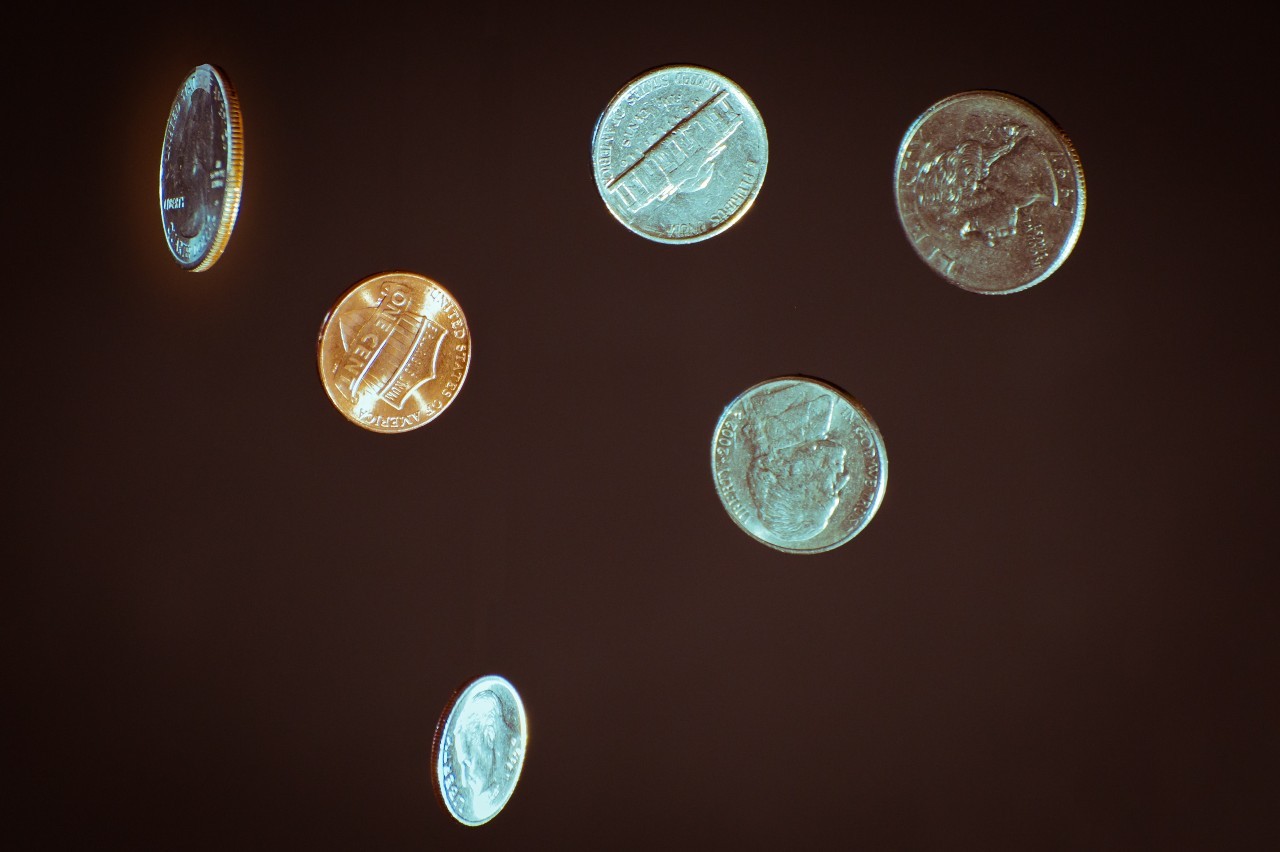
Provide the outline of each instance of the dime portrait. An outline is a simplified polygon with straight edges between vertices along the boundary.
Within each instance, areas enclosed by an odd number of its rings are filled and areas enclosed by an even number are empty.
[[[464,708],[452,735],[456,784],[476,817],[484,817],[496,812],[504,803],[509,790],[510,777],[519,760],[519,724],[512,709],[507,708],[497,694],[491,690],[485,690],[471,697]]]

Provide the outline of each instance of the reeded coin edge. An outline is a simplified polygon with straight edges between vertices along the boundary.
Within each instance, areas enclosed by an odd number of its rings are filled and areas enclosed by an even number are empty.
[[[735,526],[751,539],[780,552],[801,555],[827,553],[846,544],[858,535],[868,526],[879,510],[887,488],[888,454],[882,435],[877,424],[865,407],[846,391],[821,379],[802,375],[784,375],[760,381],[739,393],[726,407],[716,422],[711,441],[711,466],[713,490],[716,494],[717,500]],[[716,484],[716,459],[715,454],[716,440],[730,411],[749,394],[765,385],[784,381],[791,381],[815,384],[832,392],[851,405],[864,420],[874,441],[880,470],[874,497],[863,512],[860,522],[845,535],[829,544],[818,548],[792,548],[763,539],[742,525],[724,504]]]
[[[944,274],[926,261],[925,265],[937,275],[960,289],[977,294],[997,296],[1019,293],[1043,281],[1059,269],[1071,254],[1082,230],[1086,207],[1086,179],[1081,160],[1075,145],[1059,123],[1037,105],[1013,93],[991,89],[973,89],[953,94],[936,102],[917,117],[904,135],[895,160],[893,179],[893,190],[896,208],[899,212],[899,220],[914,251],[920,255],[902,214],[900,192],[898,182],[904,155],[911,142],[925,121],[954,101],[969,97],[988,97],[1011,102],[1035,114],[1049,126],[1063,143],[1078,181],[1078,188],[1073,225],[1054,261],[1039,276],[1014,288],[998,289],[985,289],[974,287]]]
[[[485,824],[498,816],[505,808],[512,796],[521,776],[529,739],[528,722],[522,698],[510,681],[500,675],[490,674],[468,680],[456,687],[446,702],[437,722],[433,735],[431,749],[431,784],[435,799],[442,810],[460,824],[469,827],[477,827]],[[440,782],[440,755],[442,740],[451,716],[461,697],[475,686],[488,681],[496,681],[503,685],[514,698],[520,721],[523,753],[504,802],[489,818],[479,821],[468,821],[463,819],[450,808],[445,800]]]
[[[220,86],[227,107],[228,125],[228,157],[227,180],[225,188],[219,225],[210,249],[203,260],[190,271],[197,272],[208,270],[220,258],[228,243],[237,218],[242,192],[244,150],[242,116],[237,93],[226,74],[217,65],[206,65]]]
[[[736,223],[753,205],[763,185],[768,165],[768,140],[767,129],[759,110],[744,89],[728,76],[707,67],[691,64],[674,64],[654,67],[639,74],[617,91],[600,114],[593,129],[590,146],[590,157],[593,182],[608,212],[629,232],[651,241],[673,245],[696,243],[717,235]],[[596,149],[601,127],[605,118],[627,92],[646,78],[670,71],[677,72],[687,70],[704,73],[724,81],[732,88],[735,97],[740,97],[753,113],[759,126],[765,154],[757,179],[749,195],[738,209],[719,224],[702,233],[688,237],[664,237],[637,230],[622,218],[609,203],[596,171],[595,160]]]
[[[467,335],[467,360],[461,377],[449,403],[434,415],[411,427],[398,429],[378,426],[350,417],[341,400],[336,398],[330,388],[325,375],[323,359],[325,334],[339,307],[353,292],[374,280],[398,276],[406,277],[439,289],[458,309],[465,321],[466,314],[460,303],[449,290],[438,282],[419,273],[403,270],[389,270],[367,276],[344,290],[322,319],[317,340],[317,373],[320,383],[332,405],[343,418],[365,430],[380,434],[398,435],[411,433],[433,422],[451,406],[463,387],[469,374],[474,356],[474,336],[469,322],[465,324]]]

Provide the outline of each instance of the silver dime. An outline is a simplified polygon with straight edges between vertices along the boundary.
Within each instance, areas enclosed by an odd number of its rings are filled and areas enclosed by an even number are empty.
[[[853,538],[873,519],[886,488],[887,458],[882,437],[867,411],[848,395],[824,383],[803,377],[783,377],[762,382],[743,392],[728,405],[716,426],[711,447],[713,479],[717,493],[728,514],[744,531],[764,544],[789,553],[812,553],[832,550]]]
[[[659,67],[636,78],[615,95],[598,119],[592,138],[592,164],[596,185],[609,211],[631,231],[658,242],[686,243],[704,240],[727,229],[747,212],[762,186],[768,161],[768,142],[763,122],[751,99],[729,79],[706,68],[683,65]]]
[[[243,136],[237,96],[222,70],[207,64],[194,68],[179,88],[169,114],[161,155],[159,185],[159,200],[165,239],[174,258],[183,269],[202,272],[213,265],[226,247],[238,213],[243,175]]]
[[[477,826],[486,823],[500,812],[511,797],[521,772],[527,747],[528,726],[522,701],[510,682],[498,675],[489,675],[470,682],[458,690],[443,711],[436,728],[432,752],[434,788],[438,799],[447,812],[464,825]]]
[[[1072,251],[1082,226],[1085,210],[1085,182],[1079,158],[1069,139],[1049,117],[1028,102],[1008,94],[991,91],[970,91],[948,97],[929,108],[908,130],[900,146],[895,172],[898,215],[917,253],[939,274],[962,289],[991,294],[1015,293],[1043,281],[1061,265]]]

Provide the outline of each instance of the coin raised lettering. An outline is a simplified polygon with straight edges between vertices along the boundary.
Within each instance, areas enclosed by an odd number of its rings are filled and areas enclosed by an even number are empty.
[[[1018,292],[1044,280],[1064,262],[1074,246],[1082,226],[1085,207],[1084,178],[1078,155],[1068,138],[1048,116],[1026,101],[1004,93],[974,90],[944,99],[922,114],[903,137],[895,173],[897,209],[905,231],[921,258],[950,282],[970,291],[993,294]]]
[[[200,272],[211,267],[224,252],[237,216],[243,180],[243,136],[238,98],[222,70],[203,64],[192,70],[180,86],[168,116],[161,154],[159,200],[164,235],[173,257],[183,269]]]
[[[795,376],[766,381],[745,391],[728,406],[717,425],[712,447],[713,483],[723,506],[739,527],[760,542],[788,553],[817,553],[841,546],[862,531],[877,511],[885,489],[886,453],[879,431],[864,408],[843,392],[815,380]]]
[[[630,82],[603,111],[592,141],[593,174],[605,206],[623,225],[638,234],[659,242],[684,243],[707,239],[733,224],[749,209],[760,189],[769,152],[762,118],[747,95],[729,80],[709,70],[688,66],[675,66],[655,70]]]
[[[450,294],[434,281],[413,273],[393,272],[376,275],[357,283],[339,300],[322,325],[318,355],[321,379],[332,402],[351,421],[377,432],[405,432],[428,423],[456,398],[468,373],[470,342],[445,342],[469,337],[465,316]]]

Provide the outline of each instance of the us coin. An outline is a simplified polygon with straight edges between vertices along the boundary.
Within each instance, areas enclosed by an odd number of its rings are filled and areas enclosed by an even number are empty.
[[[449,814],[464,825],[479,826],[493,819],[508,802],[520,777],[527,749],[528,725],[520,696],[510,682],[498,675],[489,675],[472,681],[458,690],[444,709],[437,724],[432,746],[433,785],[439,802]]]
[[[596,185],[609,211],[627,228],[649,239],[667,243],[690,243],[706,239],[728,229],[747,212],[761,189],[768,161],[768,144],[764,124],[752,100],[728,78],[705,68],[681,65],[661,67],[637,77],[614,96],[597,121],[592,140],[592,164]]]
[[[161,155],[159,183],[159,201],[165,238],[172,255],[182,269],[201,272],[211,267],[223,253],[235,223],[240,202],[243,176],[244,151],[241,113],[236,93],[223,71],[207,63],[194,68],[181,85],[170,110]]]
[[[726,511],[742,530],[764,544],[788,553],[815,553],[831,550],[849,541],[870,523],[883,498],[887,477],[887,457],[881,433],[865,409],[848,395],[825,383],[803,377],[784,377],[765,381],[746,390],[730,403],[716,424],[711,450],[714,487]]]
[[[938,274],[963,289],[986,294],[1012,293],[1031,287],[1051,275],[1069,256],[1081,231],[1085,210],[1085,181],[1078,153],[1061,129],[1045,113],[1018,97],[994,91],[970,91],[948,97],[929,108],[908,130],[898,151],[895,175],[898,216],[915,250]]]
[[[432,280],[411,272],[386,272],[363,279],[346,292],[323,320],[317,345],[320,377],[331,400],[344,416],[366,429],[383,433],[407,432],[431,421],[453,402],[463,385],[471,360],[471,338],[464,314],[449,292]]]

